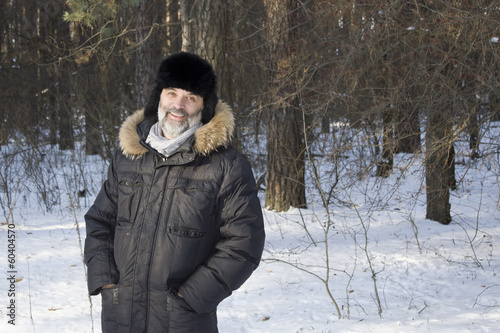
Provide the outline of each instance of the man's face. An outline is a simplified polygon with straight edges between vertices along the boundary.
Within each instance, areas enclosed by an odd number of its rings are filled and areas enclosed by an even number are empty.
[[[201,113],[203,106],[203,98],[200,96],[179,88],[164,88],[161,94],[158,110],[158,117],[164,136],[169,139],[172,139],[178,136],[190,128],[200,123],[201,119]]]

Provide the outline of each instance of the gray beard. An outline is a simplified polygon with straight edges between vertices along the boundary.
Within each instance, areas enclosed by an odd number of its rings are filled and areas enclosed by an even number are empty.
[[[201,110],[194,116],[190,117],[186,111],[182,109],[170,108],[164,111],[159,109],[158,112],[159,116],[163,115],[159,120],[162,131],[165,137],[175,138],[179,136],[190,128],[197,125],[201,122],[201,117],[202,113]],[[178,115],[181,115],[187,118],[183,121],[178,121],[166,119],[169,112],[172,112]]]

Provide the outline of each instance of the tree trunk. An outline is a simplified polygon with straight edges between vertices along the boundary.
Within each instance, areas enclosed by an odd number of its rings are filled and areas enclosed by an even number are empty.
[[[460,93],[461,93],[460,99],[462,102],[461,106],[462,106],[461,114],[459,114],[459,119],[464,122],[469,139],[470,158],[475,159],[479,157],[479,140],[480,130],[479,119],[480,101],[476,96],[476,94],[480,94],[481,86],[477,84],[477,82],[466,76],[462,78]],[[480,62],[482,57],[478,52],[474,52],[474,57],[478,63]]]
[[[285,211],[292,207],[303,208],[307,206],[305,194],[304,173],[305,166],[304,157],[304,146],[302,136],[302,120],[297,118],[301,115],[297,109],[297,100],[295,100],[292,107],[279,107],[268,112],[267,143],[267,153],[266,188],[265,205],[270,209],[278,211]]]
[[[377,177],[388,177],[393,169],[393,160],[394,150],[393,146],[394,142],[393,125],[393,114],[392,110],[387,110],[383,111],[383,144],[381,160],[377,164],[377,171],[376,173]]]
[[[153,58],[154,45],[151,37],[155,15],[154,0],[141,0],[137,9],[136,42],[139,46],[135,55],[135,91],[136,105],[137,109],[142,109],[146,104],[147,100],[153,81],[154,74],[157,65],[153,63]]]
[[[297,44],[297,33],[298,15],[302,11],[297,0],[276,1],[266,0],[265,4],[268,14],[266,25],[269,46],[268,78],[271,86],[269,107],[267,109],[268,114],[267,135],[267,145],[266,206],[270,209],[278,211],[285,211],[292,207],[306,207],[305,185],[304,174],[305,165],[304,156],[305,148],[303,132],[303,119],[297,96],[287,76],[294,70],[293,64],[293,51]]]
[[[187,52],[193,52],[194,48],[193,43],[193,34],[192,29],[193,30],[194,23],[191,22],[191,11],[193,7],[195,0],[184,0],[180,2],[180,14],[182,26],[182,45],[181,50]]]
[[[168,49],[169,53],[179,52],[182,48],[182,26],[178,23],[180,23],[180,10],[179,1],[175,0],[168,0],[167,17],[167,21],[169,25],[167,29],[167,41]]]
[[[49,129],[48,138],[49,144],[54,145],[58,144],[58,130],[59,118],[57,106],[57,89],[56,85],[57,79],[55,73],[55,66],[48,65],[52,60],[51,49],[49,36],[53,36],[56,34],[55,27],[56,20],[53,16],[51,9],[44,6],[39,6],[39,17],[38,28],[40,39],[40,45],[38,49],[39,62],[44,65],[39,67],[38,76],[41,88],[40,92],[37,99],[41,113],[46,115],[49,119],[48,127]]]
[[[474,108],[470,113],[470,117],[468,120],[468,124],[467,124],[469,136],[469,141],[470,155],[472,159],[480,158],[479,157],[479,131],[480,133],[478,119],[477,108]]]
[[[101,155],[103,151],[103,142],[101,132],[101,111],[103,98],[103,94],[98,57],[97,55],[92,55],[85,64],[80,65],[77,78],[79,90],[77,96],[82,107],[85,120],[85,155]],[[92,35],[91,28],[81,25],[78,31],[80,41],[87,41]]]
[[[491,121],[500,121],[500,98],[496,92],[492,92],[489,97],[490,97],[489,107],[489,111],[491,115]]]
[[[219,64],[221,64],[223,59],[222,52],[224,33],[224,6],[221,0],[196,0],[196,7],[192,11],[194,14],[194,20],[196,28],[195,34],[197,37],[194,41],[194,51],[207,60],[213,65],[218,78],[222,77],[223,71],[219,70]]]
[[[32,78],[32,83],[26,86],[26,91],[29,96],[29,98],[25,100],[23,108],[27,113],[21,117],[23,117],[23,125],[26,126],[29,132],[25,134],[29,143],[33,145],[38,145],[39,141],[42,136],[41,127],[44,117],[43,110],[37,100],[39,93],[43,90],[38,79],[38,67],[35,63],[38,61],[36,53],[29,53],[28,57],[25,57],[25,61],[29,62],[29,65],[24,65],[25,69],[31,73],[27,74]],[[35,44],[38,40],[36,25],[32,22],[36,22],[38,18],[39,5],[37,0],[26,2],[23,18],[23,25],[20,27],[23,35],[22,44],[23,49],[38,49],[37,45]]]
[[[330,133],[330,129],[331,119],[330,115],[326,112],[325,113],[321,115],[321,133],[328,134],[326,133]]]
[[[407,153],[411,154],[415,153],[419,150],[421,145],[420,134],[420,125],[419,112],[408,103],[404,103],[404,107],[397,113],[397,118],[395,124],[395,153]]]
[[[6,16],[6,1],[0,1],[0,50],[4,50],[3,49],[5,43],[5,38],[7,34],[6,30],[8,25],[7,23]],[[4,53],[5,52],[0,52],[0,63],[3,63]],[[0,124],[0,128],[1,130],[1,126]]]
[[[66,63],[59,68],[57,95],[56,101],[57,100],[59,136],[59,146],[61,150],[73,150],[75,147],[73,131],[73,111],[70,102],[71,98],[69,82],[69,77],[70,73],[67,69],[68,64]]]
[[[440,110],[431,110],[428,115],[425,168],[426,169],[427,207],[426,218],[444,224],[449,224],[451,221],[451,215],[450,211],[451,207],[449,200],[451,188],[455,187],[454,164],[454,150],[452,136],[452,122],[447,112]]]
[[[58,113],[59,141],[60,150],[73,150],[75,146],[73,131],[73,116],[72,103],[70,103],[71,97],[70,80],[71,82],[71,63],[68,56],[71,45],[71,41],[69,23],[62,19],[62,15],[65,9],[64,2],[61,1],[60,11],[57,15],[58,19],[55,24],[57,39],[60,55],[63,60],[56,64],[57,82],[56,96]]]
[[[100,155],[103,149],[100,126],[100,116],[98,102],[102,99],[98,98],[100,93],[98,89],[99,77],[97,66],[94,60],[90,63],[84,79],[88,81],[90,89],[86,93],[87,95],[85,99],[85,140],[86,138],[85,151],[86,155]]]

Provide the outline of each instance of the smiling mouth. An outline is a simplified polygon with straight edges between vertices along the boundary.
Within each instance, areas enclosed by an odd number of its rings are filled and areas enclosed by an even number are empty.
[[[184,119],[185,117],[185,115],[181,115],[170,112],[169,111],[169,115],[174,119],[179,119],[177,120]]]
[[[167,115],[169,115],[171,119],[181,121],[179,120],[184,120],[188,116],[187,112],[184,111],[186,110],[171,108],[167,110],[166,109]]]

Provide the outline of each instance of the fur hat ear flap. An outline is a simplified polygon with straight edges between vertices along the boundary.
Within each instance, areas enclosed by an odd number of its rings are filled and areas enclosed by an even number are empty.
[[[155,82],[148,100],[144,110],[144,118],[153,124],[157,122],[158,120],[158,108],[160,100],[160,98],[163,88],[157,83],[159,82]]]
[[[145,109],[145,118],[154,122],[158,121],[157,112],[162,90],[166,88],[179,88],[193,93],[202,97],[204,103],[201,122],[205,124],[209,122],[215,114],[215,108],[218,102],[218,97],[216,91],[216,76],[212,67],[208,61],[194,54],[185,52],[181,52],[172,55],[163,60],[160,65],[155,83]]]
[[[218,98],[216,93],[211,93],[213,94],[207,94],[204,98],[204,103],[201,122],[204,124],[208,123],[214,116],[215,114],[215,110],[218,102]]]

